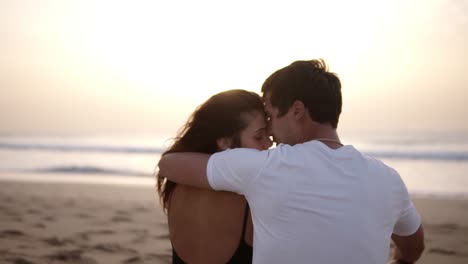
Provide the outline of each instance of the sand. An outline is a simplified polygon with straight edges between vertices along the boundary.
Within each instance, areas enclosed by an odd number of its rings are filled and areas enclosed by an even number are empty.
[[[19,264],[34,263],[126,263],[130,264],[149,263],[171,263],[171,251],[166,218],[159,206],[154,190],[149,186],[122,186],[90,184],[33,183],[0,181],[0,263],[15,263]]]
[[[0,181],[0,263],[14,263],[18,264],[37,263],[123,263],[133,264],[146,263],[170,263],[172,259],[166,219],[158,203],[154,189],[151,185],[122,185],[65,183]],[[415,204],[423,216],[426,235],[426,249],[419,263],[468,263],[468,201],[431,198],[415,198]]]

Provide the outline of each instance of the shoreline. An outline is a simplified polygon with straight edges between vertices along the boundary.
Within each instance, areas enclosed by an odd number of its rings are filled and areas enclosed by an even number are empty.
[[[18,182],[30,183],[61,184],[87,184],[91,185],[98,184],[103,185],[126,186],[132,186],[153,187],[156,183],[155,179],[151,176],[121,175],[100,174],[60,173],[19,172],[15,171],[0,171],[0,183],[5,182],[9,182],[13,183]],[[418,199],[456,200],[468,200],[468,192],[452,192],[432,191],[409,190],[411,197]]]

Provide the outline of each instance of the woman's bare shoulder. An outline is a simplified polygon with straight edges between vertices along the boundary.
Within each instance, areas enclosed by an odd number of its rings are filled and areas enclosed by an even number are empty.
[[[235,251],[241,238],[246,205],[246,201],[243,196],[234,193],[226,192],[219,192],[178,185],[172,194],[168,214],[168,218],[171,241],[176,251],[182,259],[191,260],[198,259],[199,254],[206,256],[215,261],[212,263],[222,263],[227,261]]]

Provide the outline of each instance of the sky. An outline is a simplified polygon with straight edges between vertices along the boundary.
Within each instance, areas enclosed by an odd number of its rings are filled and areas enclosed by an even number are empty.
[[[91,134],[95,133],[132,134],[172,134],[181,126],[196,107],[215,93],[230,89],[244,89],[259,92],[263,81],[272,73],[296,60],[323,58],[341,79],[344,104],[339,129],[345,131],[468,131],[468,109],[466,105],[468,97],[468,2],[463,0],[444,1],[440,0],[389,1],[373,0],[339,1],[155,1],[45,0],[39,1],[1,0],[0,8],[0,133],[51,134]]]

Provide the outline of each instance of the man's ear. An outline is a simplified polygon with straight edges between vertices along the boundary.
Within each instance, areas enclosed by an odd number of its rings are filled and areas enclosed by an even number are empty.
[[[217,144],[218,148],[222,151],[223,150],[225,150],[231,147],[231,143],[232,143],[231,139],[227,137],[221,137],[223,138],[218,138],[217,140]]]
[[[294,101],[290,109],[291,109],[293,115],[296,120],[302,119],[304,117],[306,110],[305,106],[302,101],[297,100],[295,101]]]

